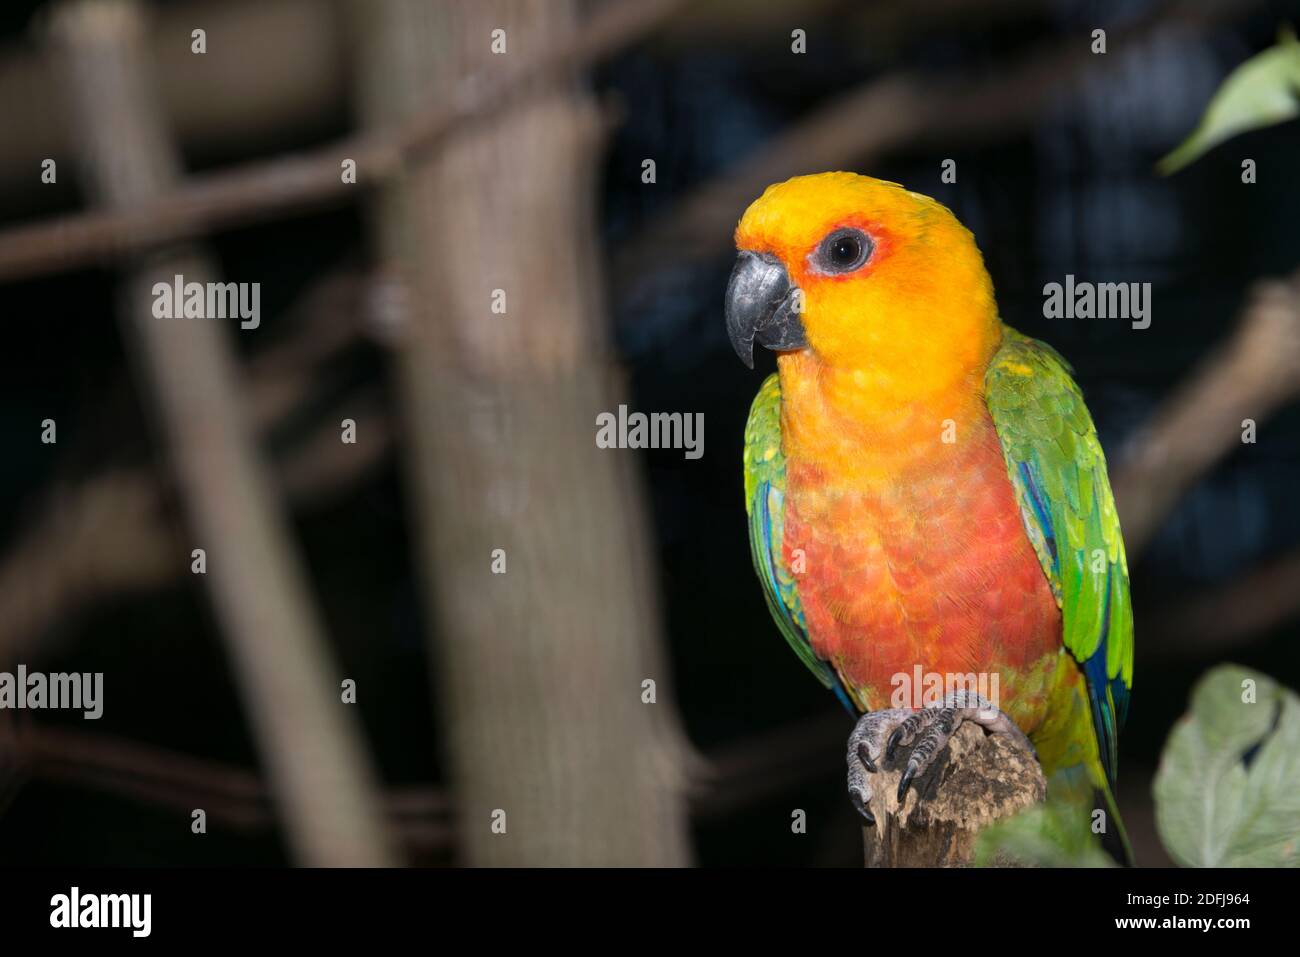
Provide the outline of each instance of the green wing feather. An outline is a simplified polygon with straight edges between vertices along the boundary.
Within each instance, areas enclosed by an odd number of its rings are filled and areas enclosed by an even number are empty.
[[[781,447],[780,416],[781,396],[778,375],[772,374],[763,383],[752,405],[745,432],[744,451],[744,479],[752,558],[771,614],[790,647],[827,688],[838,687],[838,681],[830,665],[815,654],[808,637],[803,612],[797,595],[795,579],[785,564],[782,546],[785,480],[785,458]]]
[[[1080,663],[1086,676],[1096,735],[1105,771],[1114,786],[1118,730],[1123,721],[1132,682],[1134,638],[1126,557],[1103,454],[1090,416],[1067,362],[1048,346],[1004,326],[1004,339],[985,376],[986,397],[1028,533],[1062,611],[1065,646]]]

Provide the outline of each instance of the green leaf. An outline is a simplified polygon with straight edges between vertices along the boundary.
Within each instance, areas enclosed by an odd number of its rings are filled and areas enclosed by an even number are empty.
[[[1099,867],[1115,867],[1114,861],[1103,849],[1089,826],[1090,817],[1076,806],[1049,802],[1034,805],[983,830],[977,840],[974,859],[976,866]]]
[[[1160,175],[1168,176],[1190,164],[1217,145],[1241,133],[1277,124],[1300,115],[1300,42],[1290,30],[1283,29],[1277,44],[1241,64],[1224,81],[1212,98],[1198,126],[1186,140],[1156,164]]]
[[[1300,698],[1267,676],[1236,665],[1224,665],[1209,672],[1193,691],[1190,712],[1181,718],[1167,742],[1154,783],[1157,827],[1169,854],[1181,865],[1211,867],[1300,866]]]

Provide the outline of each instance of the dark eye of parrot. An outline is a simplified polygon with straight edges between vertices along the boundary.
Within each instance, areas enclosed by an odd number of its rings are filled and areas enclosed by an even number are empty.
[[[860,230],[849,228],[836,230],[825,238],[819,246],[815,256],[816,264],[824,273],[847,273],[860,268],[870,256],[872,245],[870,238]]]

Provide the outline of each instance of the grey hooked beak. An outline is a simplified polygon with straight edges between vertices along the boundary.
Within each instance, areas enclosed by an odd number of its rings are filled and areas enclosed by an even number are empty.
[[[774,255],[741,250],[728,282],[724,312],[729,338],[737,354],[747,367],[753,369],[753,348],[755,341],[766,348],[777,351],[804,348],[807,344],[800,314],[800,289],[792,284],[784,265]]]

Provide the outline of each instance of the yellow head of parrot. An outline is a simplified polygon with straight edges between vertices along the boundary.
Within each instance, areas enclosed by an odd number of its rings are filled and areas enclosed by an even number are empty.
[[[768,188],[746,211],[734,233],[739,257],[729,285],[726,306],[728,330],[740,358],[751,365],[754,342],[783,353],[814,358],[820,367],[852,372],[877,381],[883,388],[911,393],[936,391],[985,368],[1002,335],[991,282],[972,234],[941,203],[895,184],[845,171],[796,177]]]

